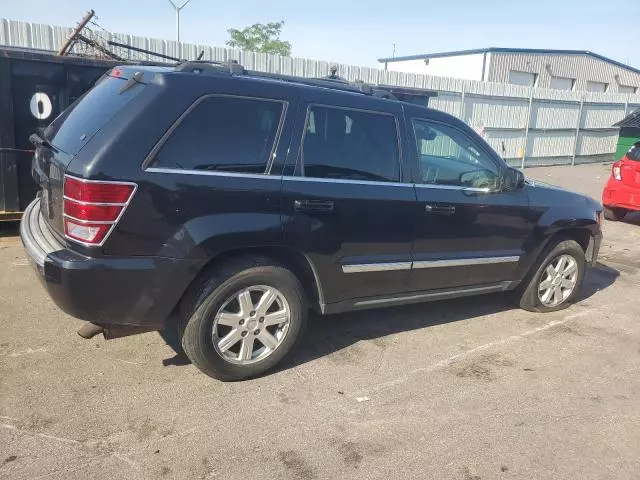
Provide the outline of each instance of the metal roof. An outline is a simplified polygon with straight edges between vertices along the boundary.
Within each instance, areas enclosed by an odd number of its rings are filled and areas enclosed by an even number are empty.
[[[613,125],[615,127],[631,127],[640,128],[640,109],[637,109],[625,118],[618,122]]]
[[[459,56],[492,52],[499,53],[515,53],[538,54],[575,55],[586,55],[615,65],[619,67],[627,69],[636,73],[640,73],[640,69],[635,68],[625,64],[587,50],[568,50],[546,49],[512,48],[492,47],[484,48],[432,53],[406,56],[401,56],[381,58],[377,61],[383,63],[400,61]]]

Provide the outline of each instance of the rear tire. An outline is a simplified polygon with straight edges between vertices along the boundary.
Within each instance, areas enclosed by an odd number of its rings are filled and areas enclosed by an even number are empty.
[[[626,214],[628,213],[626,209],[618,207],[613,207],[603,206],[603,212],[604,218],[610,221],[619,221],[623,220]]]
[[[258,376],[271,369],[291,351],[299,341],[305,328],[307,318],[303,290],[298,280],[292,272],[265,257],[244,257],[227,262],[214,270],[195,284],[184,299],[181,306],[182,346],[190,361],[205,374],[223,381],[240,380]]]
[[[550,312],[564,309],[570,305],[577,295],[583,282],[586,267],[585,254],[581,246],[575,240],[564,240],[546,249],[516,292],[519,306],[525,310],[536,312]]]

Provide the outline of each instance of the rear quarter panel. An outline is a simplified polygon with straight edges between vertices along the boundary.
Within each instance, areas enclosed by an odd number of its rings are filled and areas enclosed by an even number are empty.
[[[141,254],[152,254],[158,256],[185,259],[199,259],[204,262],[224,251],[234,247],[241,248],[282,244],[282,231],[279,205],[280,177],[268,176],[199,175],[165,172],[147,172],[146,180],[139,192],[135,207],[119,224],[120,234],[113,238],[109,246],[111,252],[130,252],[133,248]]]

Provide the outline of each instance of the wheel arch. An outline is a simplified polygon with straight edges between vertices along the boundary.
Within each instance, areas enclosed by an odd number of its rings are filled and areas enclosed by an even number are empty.
[[[583,227],[571,227],[567,228],[561,229],[550,235],[547,240],[545,246],[556,244],[564,240],[574,240],[580,245],[585,253],[586,253],[589,247],[589,244],[594,234],[589,228]]]
[[[532,242],[535,246],[529,250],[530,252],[521,274],[521,280],[525,280],[536,266],[541,258],[549,248],[564,240],[573,240],[577,242],[588,257],[590,250],[594,248],[595,238],[598,233],[597,226],[594,221],[594,225],[588,224],[581,226],[573,226],[549,228],[538,234]]]
[[[311,307],[320,312],[324,311],[324,298],[322,284],[314,265],[307,255],[294,248],[283,246],[253,246],[249,247],[240,247],[223,251],[213,256],[203,263],[176,305],[177,309],[183,299],[197,282],[208,276],[210,272],[222,264],[237,258],[252,256],[265,257],[289,269],[299,280],[303,288],[307,302]]]

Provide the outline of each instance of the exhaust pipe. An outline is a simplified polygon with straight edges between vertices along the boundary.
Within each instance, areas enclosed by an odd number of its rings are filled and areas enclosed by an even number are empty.
[[[85,339],[90,339],[101,333],[104,333],[104,327],[91,323],[87,323],[77,331],[78,335]]]
[[[107,340],[124,337],[137,334],[145,333],[157,330],[158,328],[123,325],[110,325],[104,326],[91,323],[87,323],[76,332],[84,339],[90,339],[99,334],[103,334],[104,339]]]

